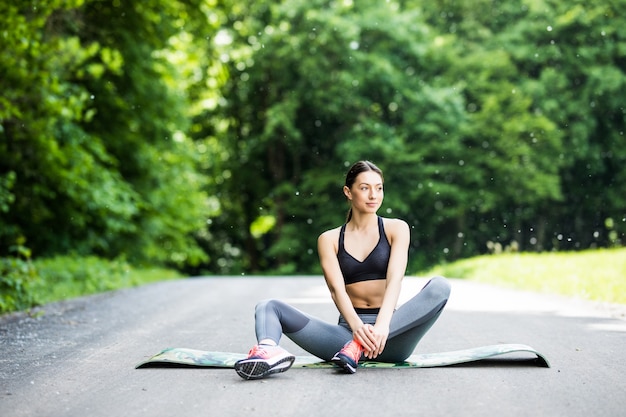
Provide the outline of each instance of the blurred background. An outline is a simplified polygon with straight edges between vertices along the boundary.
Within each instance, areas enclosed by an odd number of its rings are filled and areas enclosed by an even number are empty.
[[[162,269],[185,275],[216,274],[320,274],[315,243],[319,234],[344,222],[347,208],[342,192],[345,172],[352,163],[365,158],[377,164],[385,174],[385,200],[379,215],[406,219],[412,230],[409,273],[486,253],[576,251],[623,246],[626,232],[626,14],[626,0],[453,0],[359,1],[279,0],[271,2],[244,0],[49,0],[0,3],[0,247],[3,299],[0,312],[34,304],[38,299],[28,287],[51,291],[51,282],[71,273],[93,287],[133,267]]]

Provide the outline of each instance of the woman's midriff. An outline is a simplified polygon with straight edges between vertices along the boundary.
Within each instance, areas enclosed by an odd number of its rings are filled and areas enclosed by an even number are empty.
[[[368,281],[362,281],[346,285],[346,291],[352,302],[352,305],[356,308],[379,308],[382,304],[386,286],[386,280],[370,280]]]

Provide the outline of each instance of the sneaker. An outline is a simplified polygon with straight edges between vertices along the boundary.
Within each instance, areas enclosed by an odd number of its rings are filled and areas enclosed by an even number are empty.
[[[255,345],[249,352],[247,358],[240,360],[235,363],[234,368],[239,376],[247,380],[263,378],[271,374],[287,371],[292,365],[295,360],[295,357],[279,346],[265,345]]]
[[[363,349],[359,342],[352,340],[346,344],[339,352],[335,354],[331,361],[332,362],[343,369],[347,373],[354,374],[358,366],[358,362],[360,359],[363,352]]]

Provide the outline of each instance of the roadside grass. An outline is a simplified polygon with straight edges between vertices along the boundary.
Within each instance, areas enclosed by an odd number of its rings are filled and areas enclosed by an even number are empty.
[[[438,266],[418,274],[429,276],[435,275],[472,280],[519,289],[558,294],[603,302],[626,304],[626,247],[615,249],[600,249],[577,252],[523,253],[506,253],[494,255],[484,255]]]
[[[421,276],[443,275],[448,277],[465,279],[519,289],[551,293],[610,303],[626,304],[626,248],[602,249],[575,252],[533,253],[508,253],[480,256],[440,265],[417,274]],[[4,259],[1,285],[0,314],[17,310],[26,310],[34,306],[112,290],[137,286],[159,281],[185,278],[175,270],[157,267],[131,265],[123,260],[106,260],[95,257],[78,257],[62,256],[30,262]]]
[[[75,257],[64,256],[54,258],[38,260],[34,262],[39,277],[32,289],[38,304],[43,304],[113,290],[132,287],[159,281],[182,278],[181,274],[174,270],[156,267],[143,267],[133,266],[122,260],[106,260],[95,257]]]

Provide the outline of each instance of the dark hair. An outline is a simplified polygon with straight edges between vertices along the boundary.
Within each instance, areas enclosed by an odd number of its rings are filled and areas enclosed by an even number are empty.
[[[379,174],[384,181],[383,173],[381,169],[377,167],[374,163],[366,160],[362,160],[357,162],[353,164],[349,170],[346,175],[345,182],[345,187],[351,188],[355,182],[357,177],[360,173],[369,171],[373,171]],[[352,217],[352,208],[350,208],[347,215],[346,223],[350,221]]]

